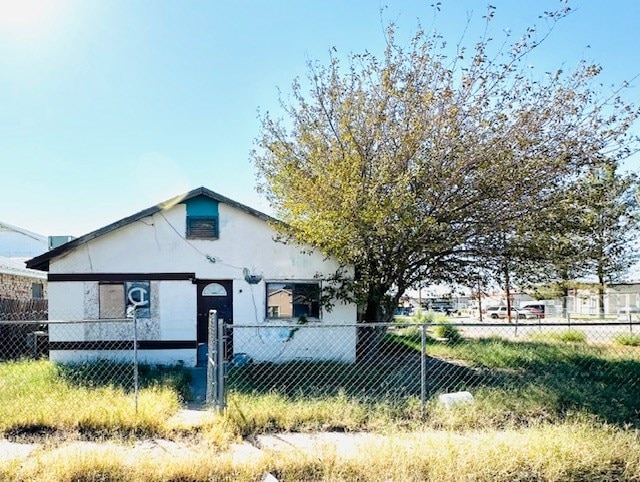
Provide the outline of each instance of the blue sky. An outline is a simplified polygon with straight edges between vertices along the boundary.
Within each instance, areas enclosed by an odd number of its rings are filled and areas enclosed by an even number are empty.
[[[410,38],[419,20],[426,29],[438,29],[451,44],[459,39],[469,14],[473,21],[466,38],[475,40],[488,2],[472,0],[441,0],[441,12],[434,17],[433,1],[401,0],[375,1],[357,0],[255,1],[39,0],[0,0],[0,220],[43,234],[84,234],[170,197],[202,185],[238,201],[268,212],[268,204],[255,193],[255,174],[248,155],[259,132],[258,109],[278,114],[278,87],[286,94],[295,76],[305,77],[307,60],[327,61],[332,46],[341,54],[367,50],[378,54],[384,46],[382,22],[397,21],[400,40]],[[576,11],[561,22],[542,47],[526,61],[541,75],[548,69],[573,68],[582,57],[602,64],[604,82],[617,84],[640,73],[638,34],[640,27],[640,0],[575,0],[569,4]],[[560,1],[491,1],[497,8],[491,32],[499,40],[507,28],[516,37],[530,24],[544,25],[537,15],[560,6]],[[627,94],[630,99],[640,98],[640,80],[636,80]],[[626,162],[627,169],[640,170],[640,161]]]

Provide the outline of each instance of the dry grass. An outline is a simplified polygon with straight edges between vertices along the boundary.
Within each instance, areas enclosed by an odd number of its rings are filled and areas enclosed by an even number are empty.
[[[474,391],[475,403],[446,408],[431,401],[423,418],[417,398],[409,396],[399,401],[363,401],[344,393],[316,398],[274,393],[230,393],[227,413],[223,416],[210,416],[196,424],[170,418],[180,407],[180,396],[173,387],[159,385],[142,391],[137,415],[130,394],[113,385],[85,387],[61,379],[54,365],[47,362],[25,362],[0,365],[0,430],[6,434],[42,428],[78,433],[84,431],[106,435],[101,443],[76,442],[55,433],[41,440],[42,446],[22,461],[0,461],[0,481],[157,481],[260,480],[265,472],[271,472],[280,480],[444,480],[546,480],[640,480],[640,439],[638,432],[603,422],[613,417],[608,412],[596,413],[594,409],[615,394],[619,405],[611,408],[626,413],[635,410],[635,391],[621,391],[615,378],[637,373],[636,360],[609,360],[605,351],[564,344],[516,344],[493,340],[449,346],[434,345],[431,351],[446,350],[447,355],[503,370],[523,365],[535,375],[542,373],[547,378],[535,378],[504,391],[485,386]],[[350,432],[366,430],[387,434],[373,442],[369,438],[355,450],[345,451],[330,445],[311,450],[264,451],[259,455],[238,457],[228,450],[239,438],[274,431],[322,431],[327,430]],[[151,451],[152,437],[167,436],[176,444]],[[601,374],[597,384],[590,378],[573,380],[574,366],[587,368],[583,376]],[[565,409],[572,399],[593,402],[586,410]],[[601,396],[588,395],[600,386]],[[559,382],[549,384],[550,374]]]
[[[234,393],[229,398],[229,408],[225,416],[210,415],[196,425],[169,417],[180,407],[177,391],[159,386],[142,391],[137,416],[129,394],[113,386],[86,388],[61,381],[52,365],[46,362],[0,365],[0,422],[4,432],[26,427],[48,427],[61,430],[102,430],[109,436],[99,443],[61,438],[55,434],[40,439],[40,448],[19,461],[0,461],[0,480],[11,482],[36,480],[48,482],[117,481],[167,481],[260,480],[267,471],[281,480],[366,481],[391,480],[485,481],[538,480],[640,480],[640,438],[637,431],[604,424],[596,417],[577,414],[559,419],[548,416],[554,412],[538,402],[550,393],[527,385],[519,392],[477,391],[475,403],[448,408],[430,403],[426,418],[421,419],[418,401],[410,398],[402,403],[363,404],[344,394],[322,399],[296,398],[270,392],[259,396]],[[230,450],[242,435],[250,436],[276,430],[318,431],[329,430],[352,432],[365,429],[387,434],[373,439],[368,437],[347,450],[330,444],[306,450],[267,450],[244,457]],[[158,442],[149,437],[168,435],[173,441]]]
[[[9,433],[13,432],[64,431],[77,431],[99,433],[112,432],[120,435],[130,433],[162,433],[165,429],[166,420],[180,408],[178,393],[168,387],[154,386],[140,391],[137,414],[133,395],[115,386],[87,387],[70,383],[61,378],[55,365],[46,361],[23,361],[18,362],[0,364],[0,432]]]
[[[231,393],[228,400],[227,420],[237,433],[245,435],[275,431],[296,431],[300,432],[321,431],[335,431],[382,430],[393,425],[396,418],[390,414],[391,407],[383,404],[376,406],[366,405],[343,395],[321,399],[299,398],[290,398],[274,393],[262,395],[251,395]]]
[[[585,421],[555,425],[542,424],[528,429],[475,431],[462,434],[446,431],[429,431],[422,433],[396,433],[374,440],[370,439],[347,451],[329,445],[317,447],[316,451],[263,451],[262,455],[239,459],[210,447],[193,446],[188,450],[176,451],[169,456],[161,452],[145,453],[118,444],[84,445],[75,444],[41,451],[28,459],[25,463],[0,465],[0,479],[9,481],[28,480],[55,481],[153,481],[176,480],[202,481],[225,480],[261,480],[264,473],[270,472],[280,480],[367,481],[391,480],[396,481],[456,481],[467,480],[486,481],[543,480],[547,481],[588,480],[640,480],[640,440],[637,433],[604,426],[593,426]]]

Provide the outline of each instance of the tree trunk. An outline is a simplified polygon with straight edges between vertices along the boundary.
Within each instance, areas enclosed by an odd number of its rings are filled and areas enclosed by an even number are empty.
[[[383,307],[386,301],[385,299],[386,287],[370,287],[365,310],[363,323],[357,328],[356,355],[356,363],[370,363],[379,355],[380,349],[386,329],[386,326],[365,326],[369,324],[391,321],[393,314],[393,310],[389,311],[388,307]],[[397,305],[400,296],[399,292],[392,301]],[[384,308],[388,308],[386,314]]]
[[[600,271],[598,274],[598,279],[599,283],[598,288],[598,297],[599,313],[600,319],[604,319],[605,312],[604,305],[604,293],[605,289],[604,278],[603,274]]]
[[[478,303],[479,321],[481,322],[483,321],[482,308],[482,297],[481,284],[479,280],[478,283]]]
[[[504,272],[505,276],[505,290],[507,309],[507,319],[510,324],[512,322],[511,311],[511,302],[510,283],[510,279],[508,262],[505,262]]]
[[[564,283],[563,282],[562,291],[562,316],[565,320],[567,316],[567,306],[568,302],[569,290],[568,286]]]
[[[569,278],[568,273],[564,270],[560,273],[561,283],[562,309],[562,318],[566,320],[567,314],[567,308],[569,292],[568,284],[569,282]]]

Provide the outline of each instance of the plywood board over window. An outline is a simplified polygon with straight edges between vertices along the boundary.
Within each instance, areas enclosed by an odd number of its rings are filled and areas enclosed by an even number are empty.
[[[99,284],[99,314],[100,318],[104,319],[125,318],[125,299],[124,284],[121,283],[117,284]]]

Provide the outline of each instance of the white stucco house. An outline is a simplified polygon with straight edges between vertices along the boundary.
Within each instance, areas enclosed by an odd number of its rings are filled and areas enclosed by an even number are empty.
[[[120,353],[113,342],[131,337],[130,331],[112,328],[111,320],[124,318],[128,304],[137,306],[139,359],[149,363],[197,365],[199,347],[206,343],[208,335],[207,316],[210,309],[216,309],[220,317],[234,326],[228,353],[247,353],[254,361],[329,360],[351,362],[355,360],[357,305],[337,302],[331,311],[324,309],[319,302],[324,279],[338,270],[338,263],[308,246],[304,247],[278,242],[273,224],[276,220],[256,210],[201,187],[142,211],[66,243],[28,261],[27,267],[48,272],[49,317],[52,321],[49,331],[50,359],[71,362],[99,358],[117,358]],[[90,320],[82,330],[68,330],[68,325],[54,321]],[[293,327],[302,317],[306,328],[292,331],[274,326],[289,324]],[[329,326],[327,330],[312,330],[314,326]]]

